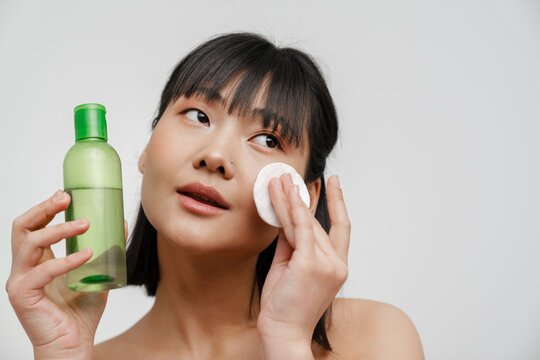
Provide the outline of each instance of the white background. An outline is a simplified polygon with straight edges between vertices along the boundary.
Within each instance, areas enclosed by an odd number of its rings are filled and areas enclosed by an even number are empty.
[[[132,229],[140,196],[141,175],[137,169],[137,159],[150,136],[150,126],[162,89],[174,66],[189,50],[215,34],[239,30],[259,32],[279,44],[297,47],[313,55],[321,66],[338,109],[341,128],[339,142],[328,163],[328,175],[339,173],[353,227],[349,257],[350,275],[339,296],[372,299],[393,304],[408,314],[418,329],[427,359],[540,359],[540,161],[540,3],[536,1],[272,1],[257,3],[250,1],[91,1],[4,1],[0,1],[0,157],[1,170],[0,247],[0,359],[30,359],[33,349],[14,313],[3,287],[11,269],[11,220],[62,188],[62,160],[74,140],[72,109],[80,103],[97,102],[107,106],[109,141],[122,158],[126,217]],[[137,321],[152,306],[153,298],[146,297],[141,288],[129,287],[112,291],[96,336],[96,344],[120,333]],[[52,247],[57,256],[65,256],[64,240]],[[61,212],[51,224],[65,221]]]

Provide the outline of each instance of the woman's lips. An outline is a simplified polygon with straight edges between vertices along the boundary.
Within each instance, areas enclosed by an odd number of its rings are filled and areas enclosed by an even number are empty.
[[[228,209],[229,205],[228,203],[219,192],[218,190],[211,186],[203,184],[199,182],[194,182],[183,186],[177,189],[177,192],[193,197],[200,202],[209,203],[212,205],[226,209]]]
[[[195,213],[203,215],[216,215],[226,211],[226,209],[214,206],[197,200],[187,195],[178,192],[179,199],[183,206],[188,210]]]

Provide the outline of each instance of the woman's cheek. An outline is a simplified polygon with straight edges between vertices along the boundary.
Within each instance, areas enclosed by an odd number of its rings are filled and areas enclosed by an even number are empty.
[[[269,225],[261,219],[257,211],[254,201],[252,199],[252,203],[250,207],[249,218],[249,222],[248,226],[252,229],[253,233],[256,234],[255,238],[258,239],[258,243],[259,251],[263,250],[271,244],[274,239],[278,236],[279,229]]]

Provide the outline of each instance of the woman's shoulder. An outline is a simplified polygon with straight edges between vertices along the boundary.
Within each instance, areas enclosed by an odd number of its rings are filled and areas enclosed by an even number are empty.
[[[98,344],[94,345],[92,353],[92,360],[102,360],[111,358],[115,357],[113,358],[120,360],[123,358],[116,355],[120,353],[118,347],[118,346],[122,346],[122,342],[117,340],[119,338],[113,338]]]
[[[113,359],[117,360],[132,359],[137,352],[138,347],[133,346],[134,340],[133,342],[134,337],[132,333],[133,329],[132,327],[125,332],[110,339],[95,345],[92,354],[92,360],[98,360]]]
[[[366,299],[340,298],[335,298],[332,304],[331,321],[327,333],[330,344],[335,351],[331,354],[325,355],[313,348],[316,360],[329,359],[404,359],[419,360],[424,358],[421,342],[417,331],[412,321],[402,310],[390,304]],[[133,343],[137,343],[141,338],[132,327],[124,333],[94,346],[92,360],[97,360],[114,358],[118,360],[131,359],[141,354],[141,349],[135,350]]]
[[[411,319],[400,309],[390,304],[366,299],[336,298],[332,306],[331,322],[328,331],[329,342],[334,349],[334,354],[326,358],[347,359],[365,358],[374,359],[424,359],[421,342],[417,331]]]

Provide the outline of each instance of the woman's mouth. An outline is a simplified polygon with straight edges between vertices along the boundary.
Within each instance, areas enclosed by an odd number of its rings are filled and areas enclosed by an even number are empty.
[[[228,210],[218,204],[214,201],[199,194],[178,192],[179,197],[182,204],[186,209],[195,213],[203,215],[215,215],[223,212]]]

